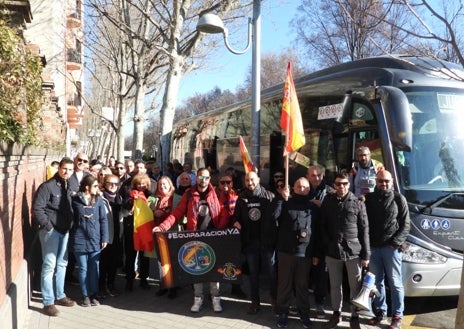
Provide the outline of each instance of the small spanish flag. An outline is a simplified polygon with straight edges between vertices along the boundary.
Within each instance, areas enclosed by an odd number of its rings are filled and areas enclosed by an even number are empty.
[[[146,198],[143,192],[132,190],[130,195],[134,198],[133,210],[134,220],[134,231],[133,235],[134,245],[134,249],[140,251],[148,251],[152,252],[154,248],[154,240],[152,230],[154,227],[154,217],[153,212],[149,206]]]
[[[239,142],[241,154],[245,172],[246,173],[253,171],[253,164],[246,147],[243,140],[242,136],[239,136]]]
[[[286,141],[283,155],[286,156],[287,154],[297,150],[305,144],[304,130],[299,105],[291,71],[291,61],[288,64],[285,83],[281,118],[280,125],[286,136]]]

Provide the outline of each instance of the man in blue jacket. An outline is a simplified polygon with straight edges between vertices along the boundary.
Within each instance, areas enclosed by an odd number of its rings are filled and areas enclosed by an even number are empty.
[[[44,306],[43,310],[44,314],[51,316],[58,316],[59,312],[55,305],[68,306],[66,307],[74,306],[75,302],[67,296],[64,291],[64,284],[66,269],[68,261],[68,239],[73,217],[71,205],[70,194],[68,188],[68,180],[73,172],[73,161],[69,158],[64,158],[60,161],[58,172],[50,179],[40,185],[35,194],[32,209],[35,220],[39,228],[39,238],[41,245],[43,261],[41,275],[41,288]],[[56,295],[54,292],[54,283],[56,288]]]

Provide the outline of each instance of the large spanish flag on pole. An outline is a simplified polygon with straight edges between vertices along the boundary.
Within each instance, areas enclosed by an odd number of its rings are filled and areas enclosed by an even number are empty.
[[[153,212],[149,206],[146,198],[143,192],[135,190],[130,191],[130,195],[134,200],[133,208],[134,224],[134,234],[133,232],[134,249],[140,251],[147,251],[152,252],[154,249],[154,240],[152,230],[154,227],[154,217]]]
[[[253,164],[243,140],[242,136],[239,136],[239,143],[241,154],[245,172],[246,173],[253,171]]]
[[[286,156],[290,153],[299,149],[305,144],[304,130],[298,101],[291,70],[291,62],[288,62],[287,71],[285,83],[281,119],[280,126],[286,136],[286,141],[283,155]]]

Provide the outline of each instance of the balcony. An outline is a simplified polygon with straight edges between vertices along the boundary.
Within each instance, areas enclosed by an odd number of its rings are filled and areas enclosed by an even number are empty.
[[[67,16],[67,28],[80,28],[82,25],[82,19],[80,11],[77,11]]]
[[[69,71],[80,70],[82,66],[82,53],[74,49],[68,49],[67,52],[67,70]]]

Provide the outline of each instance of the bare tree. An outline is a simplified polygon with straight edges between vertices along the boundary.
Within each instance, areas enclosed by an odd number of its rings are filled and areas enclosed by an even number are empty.
[[[402,25],[394,20],[386,19],[386,23],[401,31],[409,36],[409,40],[415,40],[408,46],[419,54],[460,64],[464,66],[464,56],[462,52],[464,45],[463,35],[462,33],[464,25],[462,19],[464,12],[464,7],[461,1],[451,1],[443,0],[439,1],[419,0],[412,1],[408,0],[391,0],[390,7],[393,11],[396,6],[400,11],[407,12],[409,16],[408,24]]]
[[[314,0],[303,0],[298,9],[298,13],[293,25],[297,34],[297,42],[305,48],[307,53],[314,61],[317,67],[325,67],[372,56],[380,55],[394,51],[400,51],[406,47],[405,33],[400,29],[384,23],[389,19],[394,20],[400,25],[405,22],[406,16],[400,11],[394,11],[380,0],[330,0],[322,2]]]
[[[106,56],[115,67],[113,67],[119,80],[116,84],[118,89],[120,122],[124,121],[125,111],[133,104],[134,132],[133,149],[138,155],[142,148],[144,123],[148,118],[146,106],[148,94],[152,99],[152,104],[158,104],[155,100],[158,95],[163,95],[159,106],[163,161],[168,162],[171,132],[180,80],[186,74],[200,65],[206,51],[220,40],[211,38],[211,42],[198,45],[205,36],[196,32],[196,24],[200,15],[209,12],[213,12],[231,21],[240,16],[243,11],[251,5],[251,1],[244,3],[237,0],[204,0],[198,1],[182,0],[119,0],[115,1],[101,0],[91,0],[90,5],[96,17],[102,21],[102,32],[105,26],[112,25],[111,30],[118,31],[114,47],[110,47],[111,56]],[[108,37],[108,44],[113,41],[112,37]]]

